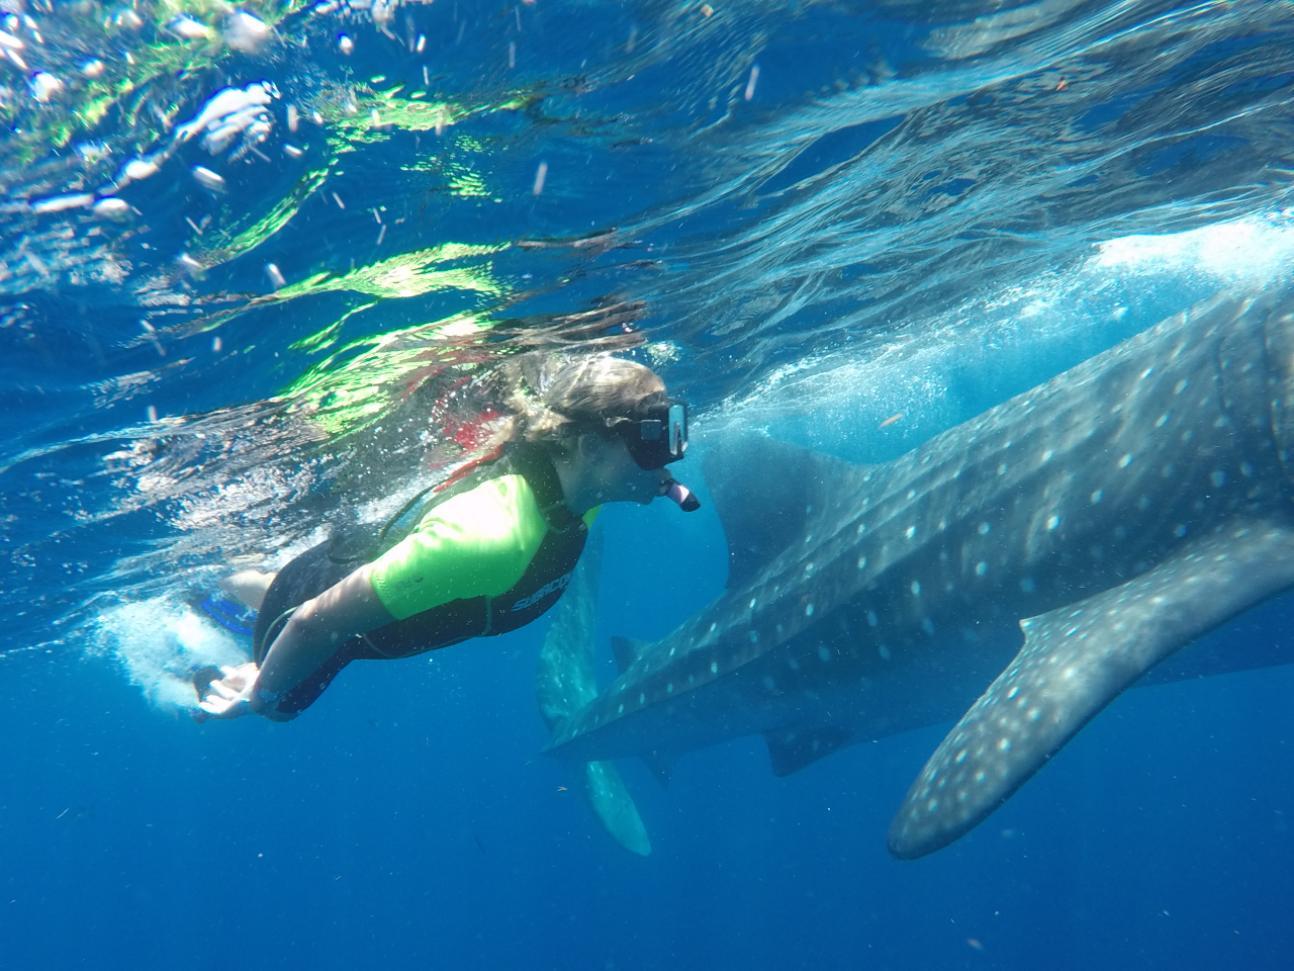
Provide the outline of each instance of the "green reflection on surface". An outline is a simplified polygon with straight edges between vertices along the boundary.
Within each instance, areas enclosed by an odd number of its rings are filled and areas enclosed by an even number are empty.
[[[78,18],[75,44],[86,51],[102,51],[103,72],[97,79],[63,72],[62,80],[69,86],[59,98],[66,110],[33,110],[19,98],[0,103],[0,120],[11,123],[22,117],[9,142],[11,163],[30,164],[92,132],[114,109],[121,112],[120,128],[133,132],[161,121],[169,128],[186,100],[182,90],[200,80],[204,72],[219,63],[228,52],[220,35],[220,23],[233,9],[222,0],[162,0],[152,3],[138,2],[105,9],[98,18],[90,14]],[[313,5],[305,0],[265,2],[250,1],[239,6],[272,28]],[[167,29],[168,23],[183,14],[209,27],[209,38],[185,39]],[[154,34],[147,40],[134,43],[141,33],[118,19],[129,10]],[[32,71],[43,68],[33,57]]]
[[[410,375],[453,360],[452,351],[493,327],[493,321],[474,315],[457,315],[438,322],[399,329],[353,341],[303,373],[283,394],[292,409],[307,417],[332,439],[358,430],[390,411],[397,398],[407,390]]]
[[[208,267],[223,264],[250,252],[277,234],[333,176],[340,173],[342,160],[361,146],[380,144],[401,132],[443,131],[470,118],[523,107],[529,99],[516,95],[472,106],[458,105],[446,101],[428,102],[399,96],[400,86],[384,91],[344,92],[325,99],[319,110],[325,126],[325,160],[302,176],[290,192],[276,203],[270,212],[257,218],[252,212],[239,219],[236,213],[226,225],[212,228],[203,239],[195,241],[191,254]],[[484,177],[461,161],[445,162],[442,156],[451,151],[480,153],[484,151],[478,140],[444,139],[441,155],[430,158],[427,162],[403,167],[407,171],[433,171],[444,167],[449,191],[458,198],[477,198],[490,196]]]
[[[324,271],[281,288],[275,296],[287,301],[309,294],[346,291],[384,298],[407,298],[450,290],[458,290],[498,297],[505,291],[492,275],[492,265],[488,260],[476,265],[442,268],[441,264],[468,257],[489,256],[506,248],[505,244],[479,244],[448,243],[402,254],[340,274]]]

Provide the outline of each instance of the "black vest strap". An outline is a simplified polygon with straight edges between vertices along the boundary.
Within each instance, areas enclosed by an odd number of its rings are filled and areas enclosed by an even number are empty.
[[[577,516],[567,507],[559,478],[551,458],[540,447],[532,445],[518,445],[509,450],[508,458],[514,471],[525,478],[534,493],[541,511],[551,530],[563,532],[582,523],[581,518]]]

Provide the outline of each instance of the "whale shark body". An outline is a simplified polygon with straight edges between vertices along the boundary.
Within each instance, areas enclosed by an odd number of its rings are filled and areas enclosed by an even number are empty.
[[[914,781],[891,826],[888,846],[898,857],[919,857],[955,840],[987,816],[1123,689],[1207,630],[1294,583],[1294,525],[1291,472],[1294,426],[1294,306],[1277,298],[1218,298],[1182,313],[884,465],[854,466],[751,433],[712,446],[704,468],[730,543],[730,576],[725,594],[658,643],[637,646],[618,679],[599,694],[588,686],[578,702],[553,720],[552,752],[590,762],[634,755],[664,759],[741,734],[763,734],[775,773],[787,774],[845,746],[960,717]],[[1192,659],[1199,670],[1225,669],[1231,660]]]

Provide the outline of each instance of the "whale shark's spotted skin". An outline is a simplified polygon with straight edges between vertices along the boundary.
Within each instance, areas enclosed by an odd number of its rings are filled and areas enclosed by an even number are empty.
[[[647,752],[674,753],[753,731],[766,735],[776,772],[789,772],[847,744],[958,716],[974,702],[915,782],[890,831],[890,849],[902,856],[922,855],[954,839],[987,815],[1104,705],[1151,666],[1225,618],[1294,583],[1294,536],[1287,471],[1294,395],[1294,317],[1279,302],[1219,298],[1176,317],[882,466],[852,467],[753,435],[715,446],[705,467],[728,532],[733,559],[728,590],[717,602],[664,640],[645,648],[609,689],[558,727],[553,748],[589,760]]]

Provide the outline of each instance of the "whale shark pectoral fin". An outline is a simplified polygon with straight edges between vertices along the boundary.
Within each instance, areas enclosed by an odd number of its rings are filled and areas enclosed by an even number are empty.
[[[616,664],[618,672],[622,674],[637,661],[646,649],[646,643],[635,639],[618,636],[612,636],[610,640],[613,658]]]
[[[896,857],[915,858],[939,849],[969,831],[1002,803],[1102,708],[1155,663],[1229,617],[1294,584],[1294,530],[1282,522],[1235,522],[1184,549],[1140,576],[1086,600],[1021,622],[1026,641],[1014,660],[973,705],[935,751],[912,786],[892,824],[887,842]]]
[[[830,726],[807,729],[789,729],[777,732],[769,732],[764,735],[768,750],[773,773],[780,777],[793,773],[849,744],[854,737],[844,729]]]

